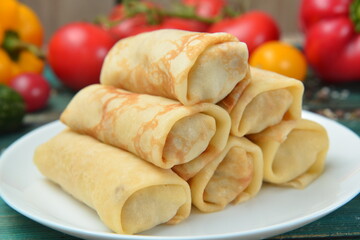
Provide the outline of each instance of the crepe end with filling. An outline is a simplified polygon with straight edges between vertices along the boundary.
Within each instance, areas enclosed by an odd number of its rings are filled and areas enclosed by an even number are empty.
[[[123,150],[101,143],[90,136],[82,135],[67,129],[60,133],[50,140],[37,148],[34,157],[34,163],[43,175],[60,186],[66,192],[95,210],[104,224],[116,233],[132,234],[141,232],[163,223],[177,224],[189,216],[191,207],[191,196],[188,184],[171,170],[161,169]]]
[[[318,123],[305,119],[301,119],[296,121],[285,121],[258,134],[250,135],[249,138],[255,143],[260,146],[263,152],[264,160],[264,181],[283,186],[289,186],[297,188],[304,188],[321,175],[324,169],[326,157],[329,147],[329,138],[326,129]]]
[[[247,201],[257,195],[262,185],[263,177],[263,161],[261,149],[256,145],[247,139],[230,136],[229,140],[225,148],[220,155],[189,180],[189,184],[191,189],[193,203],[201,212],[213,212],[222,210],[230,203],[236,204]]]
[[[60,117],[61,121],[75,131],[92,136],[100,141],[133,153],[141,158],[154,164],[159,167],[168,169],[176,165],[181,165],[191,162],[206,163],[212,159],[225,147],[230,130],[230,117],[226,111],[220,107],[209,103],[202,103],[190,106],[185,106],[176,101],[161,97],[144,94],[137,94],[110,86],[95,84],[83,89],[72,99]]]
[[[301,118],[302,104],[302,100],[304,88],[303,84],[299,80],[291,78],[272,72],[260,69],[251,66],[246,78],[249,80],[249,84],[244,84],[240,82],[226,98],[218,104],[228,111],[231,117],[232,124],[231,129],[231,133],[236,136],[241,137],[250,134],[258,133],[271,126],[275,125],[284,120],[296,120]]]

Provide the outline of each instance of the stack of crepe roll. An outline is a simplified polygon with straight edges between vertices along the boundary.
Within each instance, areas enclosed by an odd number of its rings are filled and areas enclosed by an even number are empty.
[[[86,87],[77,93],[61,115],[61,120],[68,128],[37,148],[34,158],[35,163],[42,174],[59,185],[67,192],[97,211],[100,218],[113,232],[129,234],[138,233],[163,223],[176,224],[187,218],[190,214],[192,205],[202,212],[220,211],[228,205],[247,201],[257,195],[264,181],[280,185],[301,188],[305,187],[321,174],[328,146],[327,132],[319,124],[301,118],[303,86],[300,81],[248,66],[248,47],[233,36],[225,33],[200,33],[177,30],[159,30],[120,40],[109,52],[103,65],[100,83]]]

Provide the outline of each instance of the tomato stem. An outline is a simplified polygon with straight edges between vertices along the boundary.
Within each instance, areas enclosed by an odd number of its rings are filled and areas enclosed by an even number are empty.
[[[358,33],[360,33],[360,0],[353,0],[353,1],[350,6],[350,17],[354,24],[355,30]]]
[[[14,31],[9,30],[5,32],[5,34],[3,42],[1,46],[3,48],[7,51],[9,55],[13,60],[17,60],[21,51],[26,50],[30,52],[39,58],[43,60],[45,59],[45,55],[43,51],[37,46],[33,44],[22,41],[17,33]]]
[[[124,7],[125,19],[130,18],[138,14],[145,14],[147,19],[148,24],[153,25],[155,25],[159,23],[160,19],[159,17],[160,15],[157,8],[153,7],[150,7],[145,3],[138,0],[124,0],[123,3]]]
[[[111,21],[108,17],[103,15],[100,15],[96,17],[93,22],[95,24],[100,25],[105,28],[107,29],[119,23],[119,21]]]

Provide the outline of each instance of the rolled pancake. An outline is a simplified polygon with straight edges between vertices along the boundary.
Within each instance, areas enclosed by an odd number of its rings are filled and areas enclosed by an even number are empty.
[[[162,168],[170,168],[176,165],[194,161],[207,162],[211,160],[225,147],[230,129],[230,117],[224,109],[213,104],[203,103],[191,106],[185,106],[176,101],[151,95],[133,93],[110,86],[96,84],[87,87],[78,92],[68,105],[60,117],[61,121],[75,131],[90,135],[103,142],[126,150]]]
[[[263,178],[263,162],[261,149],[256,145],[247,139],[230,136],[229,140],[224,150],[215,160],[211,162],[192,178],[188,181],[191,189],[193,205],[197,207],[200,211],[207,212],[212,212],[221,210],[231,203],[235,204],[246,201],[255,196],[259,191],[261,187]]]
[[[250,83],[246,86],[240,82],[228,96],[218,104],[229,112],[232,122],[231,133],[236,136],[241,137],[248,134],[258,133],[270,126],[272,126],[284,120],[293,120],[301,118],[302,103],[302,99],[304,88],[302,82],[276,73],[252,67],[246,78],[250,79]]]
[[[275,126],[270,127],[261,133],[247,136],[262,149],[264,161],[264,180],[271,183],[298,188],[303,188],[307,186],[323,173],[325,161],[329,146],[329,139],[326,130],[319,124],[310,120],[300,119],[301,120],[283,122]]]
[[[187,183],[170,170],[162,169],[140,159],[134,155],[125,151],[102,143],[89,136],[76,133],[70,130],[65,130],[47,142],[37,148],[34,155],[34,161],[41,173],[52,181],[60,185],[62,189],[95,210],[105,225],[115,232],[130,234],[141,232],[163,223],[175,224],[187,218],[190,214],[191,202],[190,190]]]
[[[186,105],[190,105],[202,102],[215,103],[224,98],[234,87],[237,83],[243,80],[248,66],[248,50],[246,44],[241,42],[233,35],[225,33],[202,33],[171,29],[165,29],[141,34],[120,40],[108,53],[103,64],[100,80],[103,85],[110,85],[134,92],[160,96],[177,100]]]

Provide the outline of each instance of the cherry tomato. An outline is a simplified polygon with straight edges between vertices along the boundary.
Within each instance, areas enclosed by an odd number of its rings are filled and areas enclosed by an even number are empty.
[[[226,32],[232,34],[238,38],[241,42],[245,42],[247,45],[250,53],[257,47],[262,44],[268,41],[275,40],[279,39],[280,32],[276,22],[271,16],[264,12],[260,11],[251,11],[247,13],[234,18],[227,18],[216,23],[212,25],[208,31],[211,32]]]
[[[272,71],[290,77],[303,81],[305,78],[307,70],[307,65],[305,57],[301,51],[289,44],[278,41],[272,41],[264,44],[260,46],[254,51],[250,57],[249,61],[250,65],[263,69]]]
[[[186,5],[195,7],[195,10],[197,14],[198,15],[205,18],[210,18],[218,16],[222,13],[222,11],[226,4],[226,0],[182,0],[182,3]]]
[[[79,90],[85,86],[99,82],[100,73],[104,59],[106,55],[115,42],[115,40],[108,32],[101,28],[92,24],[84,22],[75,22],[64,26],[57,31],[49,41],[48,52],[48,58],[51,68],[64,85],[74,90]]]
[[[23,98],[25,102],[26,110],[28,112],[32,112],[41,109],[46,106],[49,98],[51,89],[49,84],[43,76],[38,74],[32,73],[25,73],[16,76],[10,80],[9,86],[18,92]]]

